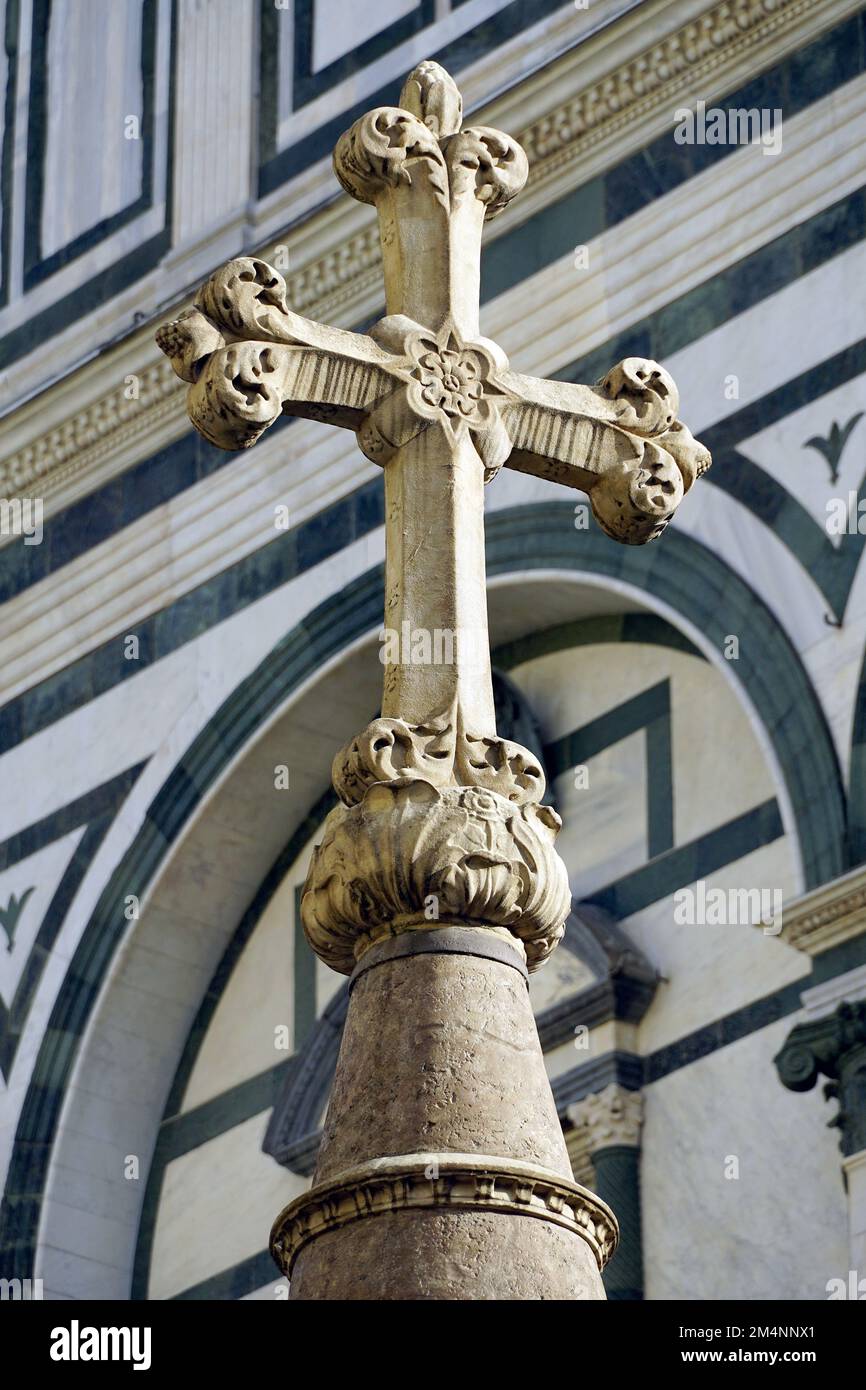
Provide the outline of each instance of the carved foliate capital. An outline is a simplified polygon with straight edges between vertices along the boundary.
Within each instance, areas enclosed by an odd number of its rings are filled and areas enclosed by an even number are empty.
[[[384,935],[457,923],[504,929],[522,943],[530,971],[543,963],[562,936],[571,899],[566,871],[553,846],[561,823],[555,811],[542,803],[546,779],[537,756],[511,740],[467,731],[456,706],[420,725],[397,718],[378,718],[336,754],[332,782],[341,801],[325,822],[323,839],[313,856],[302,901],[302,919],[310,944],[323,961],[344,973],[350,973],[361,953]]]
[[[324,824],[322,842],[314,852],[302,900],[302,920],[310,944],[321,960],[342,973],[350,974],[363,951],[384,936],[455,923],[505,929],[524,945],[529,970],[542,964],[562,936],[571,898],[566,871],[553,846],[560,820],[550,807],[510,802],[497,792],[470,787],[440,786],[419,779],[374,783],[355,804],[336,806]]]
[[[643,1107],[642,1093],[627,1090],[617,1083],[612,1083],[601,1091],[589,1095],[568,1107],[567,1114],[575,1132],[579,1135],[590,1157],[602,1149],[620,1145],[634,1147],[639,1146]]]

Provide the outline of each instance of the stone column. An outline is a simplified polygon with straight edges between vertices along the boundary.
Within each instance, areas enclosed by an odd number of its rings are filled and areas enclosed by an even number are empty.
[[[862,969],[804,993],[803,1000],[808,1012],[818,1015],[794,1027],[775,1060],[781,1082],[792,1091],[812,1090],[820,1075],[825,1076],[824,1095],[839,1102],[838,1114],[828,1123],[839,1130],[843,1175],[848,1201],[850,1266],[854,1298],[861,1279],[866,1290],[866,970]],[[845,988],[850,995],[828,1013],[827,1006]]]
[[[352,979],[350,1007],[312,1191],[290,1205],[274,1226],[275,1251],[291,1274],[293,1299],[603,1299],[600,1270],[616,1239],[615,1222],[605,1205],[575,1183],[546,1074],[528,994],[524,953],[496,930],[453,926],[388,938],[364,955]]]
[[[319,959],[350,977],[350,1002],[313,1187],[281,1213],[272,1231],[272,1251],[296,1299],[596,1299],[605,1297],[599,1273],[617,1243],[616,1221],[606,1204],[574,1182],[528,996],[528,973],[545,962],[563,935],[571,898],[566,871],[554,845],[561,821],[543,801],[544,775],[529,751],[496,736],[470,737],[457,714],[415,724],[394,716],[377,719],[336,755],[331,773],[339,802],[329,814],[309,869],[301,906],[305,932]]]
[[[641,1229],[640,1164],[640,1135],[642,1119],[642,1094],[612,1083],[599,1092],[588,1095],[568,1108],[567,1115],[572,1127],[565,1136],[576,1178],[588,1185],[617,1211],[621,1234],[615,1258],[606,1270],[604,1282],[608,1299],[642,1300],[644,1286]]]

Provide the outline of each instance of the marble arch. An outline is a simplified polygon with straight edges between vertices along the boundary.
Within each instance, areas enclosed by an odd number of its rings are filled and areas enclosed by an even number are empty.
[[[382,574],[376,567],[327,600],[287,634],[222,706],[177,764],[150,807],[140,833],[108,884],[84,933],[55,1006],[20,1119],[4,1204],[4,1241],[15,1240],[16,1268],[43,1275],[46,1248],[55,1246],[57,1180],[82,1134],[75,1117],[87,1108],[86,1132],[101,1124],[110,1135],[118,1102],[138,1076],[128,1119],[145,1169],[191,1022],[241,914],[238,904],[248,901],[326,784],[332,751],[376,708],[380,669],[373,635],[382,621]],[[805,887],[841,873],[846,866],[844,796],[831,740],[807,676],[788,640],[758,598],[719,558],[677,530],[669,533],[662,548],[614,548],[593,533],[574,534],[571,504],[552,503],[497,512],[488,518],[488,566],[491,583],[491,630],[494,644],[589,614],[650,609],[680,627],[737,689],[768,752],[787,828],[796,832]],[[98,1297],[128,1297],[143,1184],[125,1183],[115,1195],[125,1202],[128,1221],[116,1220],[94,1253],[95,1233],[85,1220],[76,1224],[77,1250],[64,1246],[83,1291],[98,1265]],[[143,1074],[140,1038],[133,1057],[119,1046],[117,1024],[143,971],[158,993],[157,968],[173,994],[171,1010],[154,1009]],[[289,794],[273,792],[273,766],[283,761],[293,733],[302,751]],[[720,639],[736,620],[744,657],[736,664],[722,660]],[[144,908],[138,923],[124,923],[118,904],[129,891],[139,891]],[[221,877],[211,900],[202,865],[219,850]],[[245,808],[244,832],[235,830],[238,804]],[[106,978],[100,991],[86,983]]]

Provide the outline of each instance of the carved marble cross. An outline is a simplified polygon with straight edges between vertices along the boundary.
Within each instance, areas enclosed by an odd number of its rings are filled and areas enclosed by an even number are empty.
[[[471,788],[497,793],[554,832],[556,814],[539,804],[544,790],[542,770],[529,752],[496,737],[487,632],[483,489],[503,465],[585,491],[598,524],[615,540],[636,545],[660,536],[688,488],[711,460],[678,418],[678,393],[669,373],[652,361],[630,357],[613,368],[598,387],[543,380],[513,372],[503,351],[478,329],[482,223],[500,212],[524,185],[529,168],[522,147],[505,134],[482,126],[461,129],[462,101],[454,82],[438,64],[424,61],[408,76],[397,107],[378,107],[358,120],[336,145],[333,167],[347,193],[377,208],[384,265],[386,315],[366,335],[323,326],[291,311],[282,276],[259,259],[234,259],[204,284],[193,309],[159,331],[157,341],[189,388],[187,411],[206,439],[228,450],[249,447],[284,412],[353,429],[364,455],[384,468],[386,524],[385,630],[399,638],[385,665],[382,716],[335,759],[334,779],[344,807],[357,808],[376,784]],[[315,910],[305,902],[305,923],[318,951],[339,969],[352,969],[352,954],[314,937]],[[445,660],[432,654],[436,634],[451,634]],[[542,958],[559,929],[548,924]],[[352,914],[344,902],[325,915]],[[528,912],[525,900],[501,913]],[[375,909],[358,917],[369,929]]]

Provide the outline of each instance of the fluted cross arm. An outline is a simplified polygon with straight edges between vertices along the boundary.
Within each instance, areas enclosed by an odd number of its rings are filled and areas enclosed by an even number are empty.
[[[616,365],[596,388],[508,373],[504,381],[516,398],[505,409],[506,426],[511,444],[509,467],[587,492],[598,525],[613,539],[630,544],[641,544],[659,537],[694,481],[711,465],[709,452],[678,418],[679,394],[671,376],[653,361],[632,356]]]
[[[225,449],[249,448],[281,414],[318,419],[357,431],[360,446],[370,459],[383,466],[401,446],[435,422],[452,438],[468,433],[489,481],[503,465],[587,492],[597,521],[613,539],[637,545],[662,533],[686,492],[710,464],[710,455],[677,417],[679,396],[671,376],[655,362],[635,357],[623,360],[595,388],[511,372],[506,356],[496,344],[480,337],[467,344],[448,317],[436,333],[403,315],[388,315],[368,335],[322,326],[289,310],[284,277],[259,258],[236,258],[215,274],[199,292],[193,309],[160,329],[156,338],[180,378],[190,383],[187,413],[206,439]]]
[[[366,335],[323,326],[289,310],[284,278],[261,259],[243,257],[230,261],[207,281],[196,297],[193,308],[157,331],[157,344],[170,359],[177,375],[190,384],[186,408],[193,425],[209,442],[228,450],[248,448],[283,413],[326,421],[357,430],[370,409],[389,386],[393,358]]]

